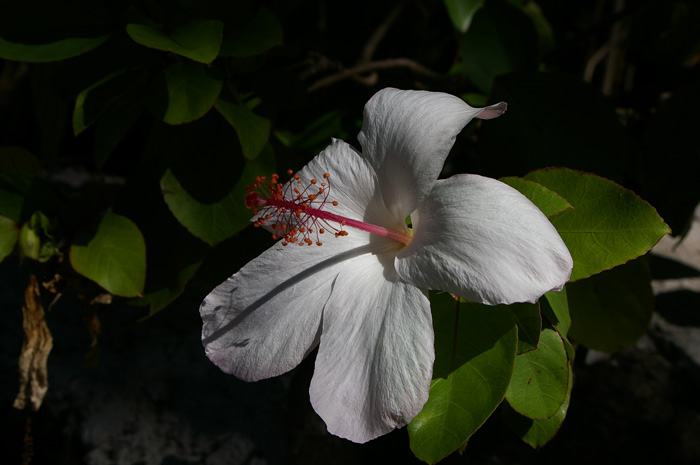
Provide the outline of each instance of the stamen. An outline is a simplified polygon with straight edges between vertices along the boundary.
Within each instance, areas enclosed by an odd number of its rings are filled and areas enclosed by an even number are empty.
[[[287,170],[287,174],[292,177],[286,185],[280,184],[278,174],[272,174],[269,181],[263,176],[256,177],[255,183],[248,187],[245,202],[246,208],[253,209],[255,217],[252,224],[256,227],[265,226],[272,232],[273,239],[282,239],[281,246],[291,244],[321,246],[320,236],[327,230],[337,238],[347,236],[348,232],[343,228],[348,227],[356,228],[406,244],[412,239],[406,232],[392,230],[338,215],[325,209],[330,206],[339,206],[339,201],[329,199],[332,191],[331,174],[323,173],[324,182],[320,183],[314,178],[304,187],[304,181],[298,173],[293,174],[292,170]],[[323,187],[315,187],[310,189],[318,184]]]

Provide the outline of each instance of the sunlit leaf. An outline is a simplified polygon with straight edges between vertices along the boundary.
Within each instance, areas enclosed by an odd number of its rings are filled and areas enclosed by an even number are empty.
[[[665,235],[671,231],[649,204],[630,191],[611,181],[592,174],[566,169],[559,168],[534,171],[524,176],[528,179],[535,181],[556,192],[566,199],[574,208],[551,218],[551,222],[557,229],[572,255],[574,262],[571,281],[584,278],[629,261],[645,253]]]
[[[202,117],[212,108],[222,88],[222,81],[213,75],[206,66],[196,63],[183,61],[172,64],[164,71],[165,83],[167,94],[167,101],[162,120],[173,125],[186,123]]]
[[[488,306],[457,301],[449,293],[431,293],[431,303],[435,333],[435,347],[436,357],[429,399],[423,409],[408,426],[411,449],[418,458],[429,463],[435,463],[466,444],[469,438],[493,412],[503,399],[512,373],[517,345],[517,330],[508,306]]]
[[[0,216],[0,262],[2,262],[13,250],[17,241],[19,231],[16,223],[10,219],[2,216]]]
[[[274,159],[272,149],[268,146],[259,157],[246,163],[239,180],[230,192],[220,200],[210,203],[206,203],[196,199],[185,189],[171,170],[167,170],[161,179],[161,186],[166,203],[179,222],[188,229],[190,233],[209,244],[214,245],[232,236],[250,224],[251,212],[243,205],[247,187],[255,177],[271,171],[274,165]]]
[[[128,24],[126,28],[127,34],[136,42],[147,47],[177,54],[208,65],[218,56],[223,34],[223,22],[216,20],[195,19],[183,25],[168,31],[141,24]]]
[[[568,359],[562,339],[555,330],[545,327],[542,331],[537,349],[518,355],[516,359],[512,378],[506,394],[506,399],[512,408],[521,414],[530,418],[544,420],[555,415],[565,400],[569,382]]]
[[[503,177],[498,180],[505,183],[516,189],[520,192],[538,207],[547,217],[551,217],[571,208],[572,207],[567,200],[555,192],[536,182],[527,179],[516,177]]]
[[[137,226],[127,218],[113,213],[107,213],[87,228],[80,231],[73,240],[70,249],[70,262],[75,271],[94,281],[112,294],[127,297],[134,297],[142,294],[145,282],[146,264],[146,251],[144,239]]]
[[[558,432],[565,418],[569,406],[573,382],[569,382],[565,400],[553,416],[545,420],[535,420],[521,415],[514,410],[506,403],[502,404],[502,414],[506,423],[522,440],[533,448],[538,449],[542,447],[552,439]],[[571,365],[568,366],[568,375],[570,381],[573,375],[573,369]]]
[[[215,107],[219,112],[234,128],[238,135],[243,153],[245,157],[250,160],[256,158],[267,143],[270,133],[270,120],[254,113],[246,105],[234,102],[230,102],[220,98],[215,102]]]
[[[258,55],[268,50],[272,47],[283,44],[283,31],[281,26],[272,12],[268,9],[263,7],[241,28],[233,30],[227,26],[221,48],[221,56],[227,56],[244,57]]]
[[[653,313],[653,295],[650,282],[651,276],[648,266],[643,257],[580,281],[566,285],[572,322],[569,337],[589,348],[611,353],[632,345],[646,333]]]

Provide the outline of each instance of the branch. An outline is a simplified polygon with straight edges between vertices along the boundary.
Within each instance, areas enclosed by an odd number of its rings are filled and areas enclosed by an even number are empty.
[[[329,76],[322,79],[309,86],[308,92],[312,92],[319,89],[336,83],[346,79],[357,77],[362,74],[384,69],[403,68],[407,69],[418,75],[428,79],[434,80],[442,78],[442,75],[426,68],[420,64],[412,60],[405,58],[394,58],[378,61],[374,61],[362,63]]]

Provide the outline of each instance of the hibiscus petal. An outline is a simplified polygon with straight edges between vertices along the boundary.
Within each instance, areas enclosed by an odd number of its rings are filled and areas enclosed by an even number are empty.
[[[434,361],[433,333],[429,302],[426,295],[417,288],[398,281],[393,266],[393,254],[361,256],[348,265],[336,278],[331,296],[324,309],[323,327],[314,375],[310,387],[311,402],[316,412],[322,417],[331,433],[360,443],[365,442],[405,425],[420,411],[427,400]]]
[[[449,291],[469,300],[489,304],[509,303],[526,301],[533,302],[549,290],[560,290],[569,278],[573,264],[571,255],[556,230],[540,210],[519,192],[498,181],[474,175],[458,175],[437,182],[427,198],[411,216],[414,228],[413,240],[396,257],[396,269],[402,279],[419,287]]]
[[[368,234],[359,231],[351,236],[331,239],[322,246],[274,245],[216,288],[205,298],[200,307],[200,313],[203,321],[202,338],[207,356],[224,371],[249,382],[279,375],[293,369],[318,343],[322,310],[331,291],[333,281],[344,265],[344,261],[371,251]]]
[[[484,113],[484,118],[493,118],[504,112],[507,104],[500,103],[484,109],[473,108],[457,97],[443,93],[420,91],[405,91],[388,88],[378,92],[365,105],[362,130],[358,137],[363,153],[377,172],[384,199],[394,221],[401,221],[417,207],[430,190],[433,183],[438,177],[456,136],[471,119]]]

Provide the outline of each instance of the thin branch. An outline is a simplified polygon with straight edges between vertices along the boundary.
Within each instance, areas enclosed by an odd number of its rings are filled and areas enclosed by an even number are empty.
[[[360,58],[360,62],[369,62],[372,58],[377,47],[388,31],[399,16],[405,5],[405,2],[399,2],[391,11],[383,22],[381,23],[370,37],[366,43]]]
[[[345,69],[337,73],[322,79],[309,86],[308,91],[312,92],[319,89],[336,83],[346,79],[353,78],[362,74],[379,70],[386,69],[405,68],[422,77],[434,80],[442,78],[440,74],[426,68],[420,64],[412,60],[405,58],[394,58],[384,60],[367,62],[359,64],[351,68]]]

